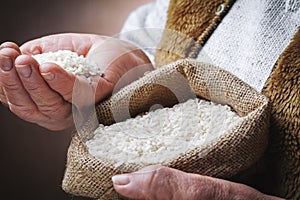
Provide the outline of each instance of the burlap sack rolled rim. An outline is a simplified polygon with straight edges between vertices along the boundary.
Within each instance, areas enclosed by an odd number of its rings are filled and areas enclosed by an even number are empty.
[[[256,161],[260,157],[266,146],[269,114],[268,103],[267,98],[257,92],[242,81],[231,74],[217,67],[190,59],[180,60],[148,73],[147,75],[127,86],[97,107],[97,117],[95,115],[79,130],[75,134],[73,141],[70,146],[68,154],[68,162],[63,183],[64,190],[74,194],[96,198],[107,199],[113,193],[112,184],[110,179],[112,175],[121,173],[134,171],[139,169],[144,166],[136,164],[124,164],[117,169],[113,167],[113,163],[108,160],[96,158],[88,153],[87,147],[84,142],[90,138],[93,131],[97,127],[98,123],[95,118],[99,118],[101,124],[101,119],[102,109],[110,106],[113,98],[118,96],[119,100],[127,99],[131,92],[139,89],[142,83],[148,83],[152,84],[163,74],[172,71],[182,74],[187,80],[192,90],[199,97],[211,100],[210,94],[208,94],[207,87],[210,87],[211,91],[220,89],[218,84],[214,86],[214,83],[222,82],[228,90],[218,92],[225,94],[226,99],[221,99],[219,103],[225,103],[229,105],[242,116],[245,116],[245,120],[229,132],[235,134],[229,139],[227,133],[216,140],[210,143],[191,150],[182,155],[172,161],[165,164],[167,166],[190,172],[203,174],[220,177],[229,177],[248,167]],[[74,177],[78,176],[75,171],[83,171],[88,169],[91,173],[84,173],[86,177],[76,184],[81,185],[86,179],[92,179],[87,176],[94,176],[95,179],[87,181],[94,184],[93,181],[99,182],[99,180],[103,181],[103,174],[108,180],[105,181],[106,189],[94,187],[100,191],[80,191],[80,188],[74,189],[74,182],[70,181],[70,173]],[[217,168],[208,165],[219,163],[220,155],[226,156],[230,160],[235,161],[237,154],[236,149],[240,150],[241,154],[246,157],[236,164],[236,170],[228,171],[225,165]],[[208,80],[211,78],[218,82],[200,83],[202,79]],[[84,168],[71,169],[72,162]],[[253,154],[249,150],[244,151],[242,147],[245,144],[248,150],[252,144]],[[74,155],[74,149],[76,149],[77,153],[84,158],[79,158]],[[234,143],[238,144],[237,147],[227,148]],[[205,151],[205,158],[198,153]],[[222,145],[228,152],[222,152]],[[194,166],[198,164],[202,162],[202,166]],[[253,136],[246,133],[254,132]],[[249,141],[250,145],[241,140]],[[84,165],[90,163],[93,167]],[[106,113],[102,118],[107,119]],[[230,152],[231,149],[235,149],[235,152]],[[259,131],[256,135],[254,131]],[[243,136],[240,132],[244,132]],[[239,140],[237,142],[231,140]],[[166,78],[165,81],[170,80]],[[196,75],[201,77],[195,77]]]

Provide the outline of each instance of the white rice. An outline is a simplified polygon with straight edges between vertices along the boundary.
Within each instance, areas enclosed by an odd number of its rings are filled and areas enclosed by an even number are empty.
[[[39,64],[42,64],[48,62],[54,63],[58,65],[67,71],[79,76],[89,77],[90,76],[96,75],[100,75],[103,73],[102,72],[95,62],[92,61],[86,58],[82,55],[79,56],[77,53],[67,50],[61,50],[54,52],[50,52],[34,55],[33,58],[36,59]]]
[[[207,101],[195,98],[182,103],[178,104],[171,108],[163,108],[148,112],[144,115],[129,119],[123,122],[116,123],[110,126],[104,126],[100,124],[94,133],[94,137],[86,143],[89,153],[97,157],[111,160],[118,166],[124,163],[151,164],[161,164],[168,161],[189,150],[208,143],[224,134],[238,123],[242,119],[235,112],[231,111],[230,107],[226,105],[217,104]]]

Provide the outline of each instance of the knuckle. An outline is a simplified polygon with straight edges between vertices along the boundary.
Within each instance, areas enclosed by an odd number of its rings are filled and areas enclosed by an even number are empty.
[[[33,81],[23,81],[23,84],[25,89],[30,95],[31,96],[34,98],[41,98],[41,97],[45,96],[45,92],[46,92],[41,84],[38,83]]]
[[[58,106],[48,105],[39,105],[39,110],[43,113],[49,116],[56,115],[60,113],[59,107]]]
[[[170,176],[171,174],[169,168],[168,168],[164,166],[157,168],[155,172],[156,174],[155,178],[156,177],[161,177],[166,178]]]
[[[46,115],[49,116],[57,118],[61,118],[63,119],[69,116],[70,112],[67,105],[62,101],[58,100],[54,101],[52,102],[54,103],[42,104],[38,105],[39,110]]]
[[[13,82],[8,82],[4,81],[6,82],[2,82],[3,89],[4,87],[6,91],[17,91],[21,89],[21,86]]]
[[[152,194],[150,199],[159,199],[162,197],[160,193],[156,192],[158,188],[165,188],[165,193],[163,194],[163,198],[166,199],[174,199],[173,193],[177,190],[174,190],[174,185],[177,183],[174,183],[173,175],[169,168],[163,166],[158,168],[153,171],[151,176],[150,176],[148,188],[149,188],[151,194]],[[146,194],[147,193],[143,194],[146,195]]]
[[[168,185],[169,188],[174,190],[173,191],[173,192],[176,191],[173,187],[175,187],[177,181],[175,181],[176,179],[172,170],[169,168],[162,166],[164,167],[161,167],[156,170],[156,174],[153,179],[154,179],[154,183],[155,181],[158,185],[158,187],[164,187],[164,185]],[[170,193],[169,191],[169,195],[173,193],[172,192]],[[172,199],[171,197],[170,199]]]
[[[8,102],[9,107],[12,112],[18,116],[23,119],[31,122],[35,122],[36,120],[36,109],[30,106],[17,105],[13,104],[12,104]]]
[[[46,121],[36,123],[40,126],[53,131],[61,131],[66,129],[72,126],[73,124],[71,120],[55,120],[51,119]]]
[[[26,89],[30,94],[31,92],[40,93],[40,86],[36,84],[28,84],[26,85]]]

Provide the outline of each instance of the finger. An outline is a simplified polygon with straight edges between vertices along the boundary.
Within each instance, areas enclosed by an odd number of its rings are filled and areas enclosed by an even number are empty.
[[[0,61],[1,69],[5,71],[10,71],[13,67],[15,58],[18,56],[19,56],[19,52],[12,48],[7,48],[5,47],[0,49]]]
[[[38,110],[45,115],[55,119],[60,120],[65,119],[69,117],[71,113],[71,104],[66,102],[59,94],[51,89],[41,76],[39,70],[39,64],[30,56],[24,55],[18,56],[15,62],[17,71],[25,89],[37,106]]]
[[[95,85],[89,83],[89,79],[78,77],[71,73],[66,71],[60,67],[54,64],[46,63],[40,66],[40,71],[43,77],[51,88],[56,91],[67,101],[74,104],[76,107],[80,108],[85,106],[94,105],[95,101],[95,88],[94,90]]]
[[[2,98],[6,99],[6,103],[7,103],[11,111],[20,117],[26,120],[31,122],[35,122],[39,118],[45,118],[40,113],[39,115],[37,108],[24,88],[22,84],[14,67],[14,60],[19,54],[15,49],[9,48],[4,48],[0,50],[0,64],[1,68],[0,73],[0,84],[2,88],[2,94],[5,96]]]
[[[20,54],[21,54],[21,52],[18,45],[12,42],[5,42],[0,45],[0,50],[4,48],[11,48],[15,50]]]
[[[177,178],[173,173],[172,169],[164,167],[158,166],[151,166],[136,172],[130,174],[126,174],[115,176],[112,178],[115,190],[122,195],[129,198],[136,199],[147,199],[151,200],[158,199],[156,200],[165,199],[181,199],[181,197],[176,194],[178,189],[177,184]]]
[[[49,36],[47,36],[35,39],[25,43],[20,47],[22,53],[25,54],[30,55],[34,55],[43,53],[51,51],[57,51],[57,50],[66,48],[65,46],[64,48],[59,45],[59,41],[56,39],[58,38],[53,35]]]
[[[88,34],[87,34],[66,33],[62,34],[56,34],[43,37],[27,42],[20,47],[23,54],[33,55],[47,52],[51,51],[66,50],[70,50],[76,52],[80,55],[86,55],[94,42],[95,38],[100,36],[96,36]]]
[[[223,188],[219,186],[223,184],[218,183],[218,180],[208,177],[195,174],[186,173],[178,170],[166,167],[156,166],[150,166],[143,169],[133,173],[114,176],[112,179],[115,190],[122,195],[129,198],[134,199],[138,199],[161,200],[165,199],[184,200],[212,199],[221,199],[219,195],[223,195],[222,190]],[[211,192],[211,188],[214,188],[214,192]]]

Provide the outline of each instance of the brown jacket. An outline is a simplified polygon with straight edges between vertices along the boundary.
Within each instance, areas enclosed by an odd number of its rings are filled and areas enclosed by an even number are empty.
[[[289,45],[278,59],[264,87],[263,92],[270,100],[271,104],[271,123],[269,141],[269,146],[264,156],[260,162],[265,163],[264,172],[260,174],[256,169],[256,178],[253,183],[248,180],[244,180],[245,183],[257,188],[263,192],[291,199],[300,199],[300,27]],[[163,65],[182,58],[195,58],[204,44],[234,3],[234,0],[171,0],[169,7],[166,29],[180,34],[173,34],[169,31],[165,31],[155,56],[156,65]],[[222,8],[224,12],[217,12]]]

